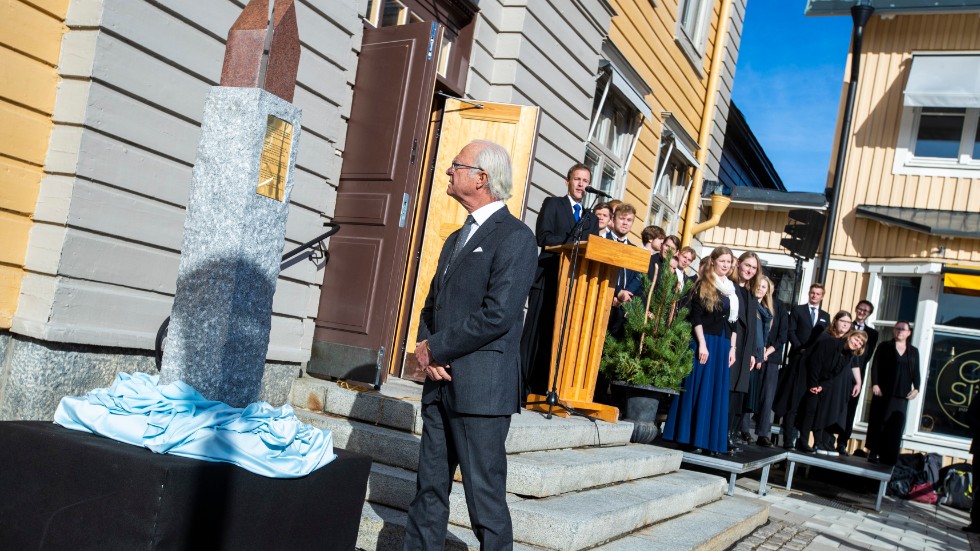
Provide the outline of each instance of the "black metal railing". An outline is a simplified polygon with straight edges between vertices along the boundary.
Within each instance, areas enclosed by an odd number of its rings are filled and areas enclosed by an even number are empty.
[[[333,222],[326,222],[323,226],[329,228],[326,232],[287,252],[282,256],[280,270],[285,269],[291,260],[307,250],[311,250],[306,259],[316,263],[322,262],[324,267],[329,260],[329,251],[324,248],[323,242],[341,229],[341,225]],[[155,352],[156,366],[159,372],[162,365],[162,358],[169,327],[170,317],[168,316],[158,329],[155,340]]]

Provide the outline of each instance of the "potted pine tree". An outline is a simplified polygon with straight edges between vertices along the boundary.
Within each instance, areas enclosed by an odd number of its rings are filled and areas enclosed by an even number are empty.
[[[650,443],[659,435],[656,419],[661,402],[666,402],[681,391],[681,382],[692,370],[693,352],[690,348],[691,326],[687,319],[687,308],[678,308],[679,299],[690,289],[690,282],[679,289],[676,274],[667,268],[661,277],[661,284],[652,290],[648,276],[642,274],[644,301],[635,299],[623,305],[625,312],[625,335],[618,339],[610,334],[606,336],[600,368],[606,378],[611,381],[612,395],[623,409],[623,418],[634,423],[632,442]]]

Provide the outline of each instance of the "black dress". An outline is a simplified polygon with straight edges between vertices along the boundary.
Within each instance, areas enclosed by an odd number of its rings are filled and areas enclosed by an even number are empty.
[[[917,348],[907,343],[904,354],[899,355],[894,340],[882,343],[877,347],[872,364],[871,373],[871,384],[879,386],[882,396],[872,396],[868,425],[868,432],[866,446],[872,453],[877,454],[882,464],[893,465],[897,461],[905,426],[909,401],[906,397],[912,389],[920,389],[919,353]]]
[[[830,444],[828,436],[830,432],[838,432],[845,422],[847,404],[853,385],[853,354],[846,346],[845,339],[832,337],[829,333],[823,333],[806,353],[804,361],[807,374],[806,392],[801,405],[805,413],[800,425],[801,437],[805,443],[808,438],[808,431],[813,430],[816,444],[825,448]],[[808,389],[816,386],[823,387],[819,394],[811,394]]]

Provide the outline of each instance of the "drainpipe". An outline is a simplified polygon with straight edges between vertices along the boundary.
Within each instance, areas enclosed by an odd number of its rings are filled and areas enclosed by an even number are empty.
[[[715,39],[703,113],[699,135],[699,148],[697,154],[698,166],[695,170],[692,180],[692,186],[687,205],[682,236],[682,246],[689,246],[695,233],[702,231],[718,224],[720,220],[720,214],[716,217],[713,212],[711,219],[715,222],[710,225],[699,224],[697,230],[694,221],[701,198],[703,179],[703,171],[707,158],[714,111],[716,105],[721,72],[724,62],[724,52],[730,25],[730,17],[732,0],[723,0],[720,11],[719,22]]]
[[[862,48],[864,28],[874,11],[874,7],[870,5],[870,0],[859,0],[851,9],[853,23],[851,57],[851,71],[839,140],[834,176],[832,186],[828,191],[830,193],[828,210],[819,271],[815,282],[825,283],[828,270],[840,196],[840,188],[845,164],[853,113],[853,107],[855,99],[860,71],[860,56]]]

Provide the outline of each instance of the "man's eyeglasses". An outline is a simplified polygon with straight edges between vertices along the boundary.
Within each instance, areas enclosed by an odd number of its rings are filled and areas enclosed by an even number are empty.
[[[458,163],[453,161],[450,166],[450,170],[455,171],[460,168],[465,168],[477,170],[484,170],[480,167]]]

